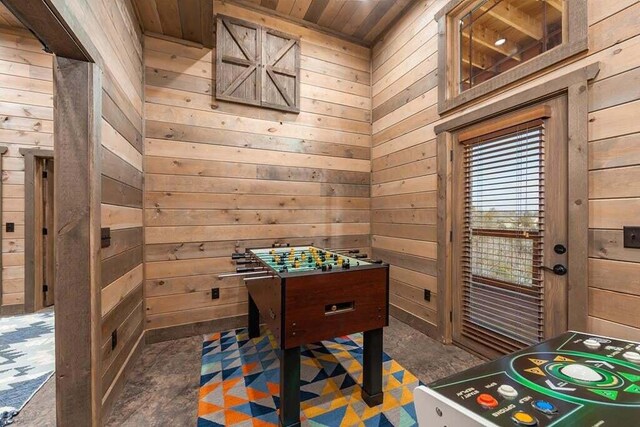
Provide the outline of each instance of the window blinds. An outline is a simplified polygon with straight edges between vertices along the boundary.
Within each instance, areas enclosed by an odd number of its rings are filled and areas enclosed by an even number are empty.
[[[544,126],[541,119],[487,135],[464,141],[464,229],[462,253],[462,335],[488,346],[502,353],[508,353],[540,341],[543,336],[543,290],[544,186]]]

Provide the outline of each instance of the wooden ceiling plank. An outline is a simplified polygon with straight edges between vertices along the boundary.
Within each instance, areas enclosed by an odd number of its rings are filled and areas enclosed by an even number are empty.
[[[472,30],[473,41],[486,48],[505,56],[510,57],[518,61],[521,61],[521,57],[519,53],[520,47],[515,43],[509,40],[507,40],[502,46],[496,46],[495,42],[501,37],[497,32],[487,27],[478,24],[474,24]],[[467,29],[462,32],[465,38],[469,39],[469,29]]]
[[[0,2],[0,23],[4,26],[10,27],[25,28],[19,20]]]
[[[359,27],[374,9],[377,3],[374,2],[371,1],[367,2],[363,2],[357,9],[349,21],[344,25],[340,31],[346,34],[352,35]]]
[[[260,5],[263,7],[270,8],[268,9],[276,10],[278,4],[278,0],[261,0]]]
[[[355,38],[363,39],[369,32],[389,11],[392,7],[396,1],[390,0],[380,0],[377,4],[373,11],[367,17],[361,25],[353,35]]]
[[[542,22],[523,12],[519,9],[509,0],[494,0],[481,5],[480,10],[487,11],[489,15],[497,19],[528,36],[540,41],[543,36]]]
[[[200,18],[202,37],[202,45],[208,48],[213,48],[215,44],[214,27],[214,21],[213,0],[200,0],[200,6],[201,14]]]
[[[179,15],[183,38],[186,40],[192,41],[198,43],[202,43],[201,9],[199,0],[178,0]]]
[[[315,23],[317,23],[323,13],[327,7],[329,0],[312,0],[312,2],[304,17],[304,20]]]
[[[344,5],[334,20],[328,27],[334,30],[341,32],[341,30],[352,17],[357,9],[359,7],[363,4],[359,1],[350,0],[346,1]]]
[[[295,3],[295,0],[278,0],[278,2],[277,6],[275,10],[278,12],[286,14],[290,14],[293,7]]]
[[[411,5],[418,2],[415,0],[399,0],[394,3],[389,10],[368,33],[364,38],[366,42],[374,44],[378,42],[382,37],[382,36],[387,34],[390,29],[394,27],[397,22],[411,9]]]
[[[156,3],[155,1],[143,0],[135,0],[134,4],[138,13],[140,19],[144,30],[146,32],[162,33],[162,27],[159,16]]]
[[[311,0],[296,0],[294,4],[293,8],[290,14],[293,18],[303,19],[309,8],[311,3]]]
[[[335,18],[339,12],[346,2],[346,0],[330,0],[328,5],[323,12],[318,21],[317,24],[324,27],[328,27],[330,23],[334,21]]]
[[[179,14],[178,1],[176,0],[156,0],[158,12],[162,29],[161,33],[178,38],[183,38]]]

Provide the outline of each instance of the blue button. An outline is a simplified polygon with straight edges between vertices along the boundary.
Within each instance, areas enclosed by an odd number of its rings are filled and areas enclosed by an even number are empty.
[[[533,402],[532,401],[532,406],[537,410],[543,413],[547,414],[551,414],[557,412],[557,408],[551,403],[547,401],[543,400],[537,400]]]

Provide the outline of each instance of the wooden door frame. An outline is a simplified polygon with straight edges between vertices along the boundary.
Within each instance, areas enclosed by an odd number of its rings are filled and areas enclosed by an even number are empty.
[[[46,51],[53,53],[54,151],[57,164],[54,180],[55,194],[55,246],[56,267],[55,275],[57,286],[55,294],[56,421],[59,426],[97,426],[102,424],[101,343],[100,233],[101,209],[101,176],[100,169],[102,98],[102,72],[96,62],[105,64],[92,40],[61,0],[0,0],[42,43]]]
[[[24,301],[24,313],[31,313],[43,308],[37,306],[38,299],[36,295],[36,246],[35,241],[41,234],[36,232],[36,196],[36,178],[37,162],[41,159],[54,159],[54,150],[24,148],[19,149],[20,154],[24,156],[25,170],[25,239],[25,266]]]
[[[2,306],[3,302],[3,283],[2,276],[3,266],[2,257],[0,253],[0,315],[7,314],[13,314],[16,308],[21,307],[18,305],[13,306],[9,309]],[[0,173],[2,170],[3,160],[3,156],[8,150],[7,146],[2,145],[0,148]],[[3,194],[2,190],[3,184],[0,180],[0,218],[2,218],[3,209],[2,208],[2,198]],[[4,233],[2,233],[2,234],[4,238]]]
[[[438,294],[438,336],[441,341],[448,343],[452,342],[452,311],[453,305],[452,260],[452,164],[450,155],[455,138],[454,132],[466,127],[540,102],[565,93],[568,99],[568,210],[569,225],[567,241],[571,242],[571,248],[568,252],[568,328],[574,330],[586,330],[588,318],[588,150],[588,96],[589,82],[597,76],[600,68],[598,63],[594,63],[549,81],[542,81],[539,85],[441,123],[435,127],[437,142],[438,216],[437,220],[438,236],[437,284]]]

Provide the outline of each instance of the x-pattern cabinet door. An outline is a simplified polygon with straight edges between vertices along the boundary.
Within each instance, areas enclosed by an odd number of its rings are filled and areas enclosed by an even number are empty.
[[[262,27],[252,23],[224,16],[218,16],[217,20],[216,71],[216,99],[260,106],[297,113],[300,111],[300,42],[298,38],[275,30]]]
[[[261,56],[262,52],[261,45],[261,38],[262,34],[260,26],[248,22],[226,17],[219,16],[217,20],[217,43],[216,98],[222,100],[240,102],[255,105],[261,105]]]
[[[299,112],[299,88],[300,84],[299,71],[300,57],[299,40],[289,35],[273,30],[264,28],[262,36],[262,106],[295,112]]]

